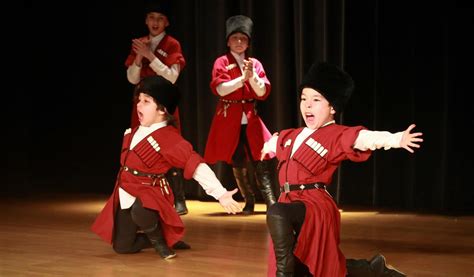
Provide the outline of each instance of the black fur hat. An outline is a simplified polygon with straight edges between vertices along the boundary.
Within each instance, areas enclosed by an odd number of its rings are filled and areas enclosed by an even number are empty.
[[[230,35],[235,34],[233,33],[239,32],[245,34],[250,40],[251,38],[252,30],[253,26],[253,22],[249,17],[242,15],[237,15],[229,17],[226,21],[226,39],[228,39]]]
[[[302,91],[305,88],[311,88],[316,90],[323,95],[338,113],[341,113],[350,97],[354,88],[354,83],[352,77],[347,73],[338,67],[334,65],[324,62],[319,63],[314,63],[304,77],[299,89],[300,96]]]
[[[158,75],[148,77],[144,78],[135,88],[135,96],[137,96],[141,93],[144,93],[154,98],[156,102],[164,106],[170,115],[175,112],[177,106],[180,99],[180,95],[179,91],[176,86],[166,79]]]
[[[149,0],[145,2],[145,16],[149,13],[154,12],[162,14],[168,17],[168,19],[171,13],[171,5],[170,1],[166,0]]]

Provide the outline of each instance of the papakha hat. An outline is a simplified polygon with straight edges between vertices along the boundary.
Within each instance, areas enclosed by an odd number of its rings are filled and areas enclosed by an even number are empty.
[[[299,87],[299,95],[304,88],[311,88],[317,91],[323,95],[338,113],[342,112],[352,93],[354,88],[354,82],[351,76],[343,70],[337,66],[326,62],[322,62],[318,63],[314,63],[304,77]]]
[[[145,16],[149,13],[154,12],[162,14],[168,17],[170,16],[171,12],[171,4],[169,0],[149,0],[145,2]]]
[[[226,21],[226,39],[228,39],[230,35],[235,34],[233,33],[239,32],[245,34],[250,40],[251,38],[252,30],[253,26],[253,22],[249,17],[242,15],[237,15],[229,17]]]
[[[165,107],[169,114],[173,114],[175,111],[180,99],[180,94],[177,86],[172,83],[168,80],[158,75],[148,77],[144,78],[135,88],[134,92],[137,97],[139,93],[144,93],[153,97],[155,101]]]

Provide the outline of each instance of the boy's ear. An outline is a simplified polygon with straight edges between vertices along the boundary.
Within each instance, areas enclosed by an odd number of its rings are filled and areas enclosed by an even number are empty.
[[[331,106],[330,111],[330,112],[332,115],[336,114],[336,111],[333,106]]]

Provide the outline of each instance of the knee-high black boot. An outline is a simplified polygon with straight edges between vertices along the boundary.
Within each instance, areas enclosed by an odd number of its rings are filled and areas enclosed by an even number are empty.
[[[243,197],[245,201],[245,205],[243,209],[242,213],[247,214],[252,214],[254,211],[255,200],[255,196],[248,178],[248,172],[247,168],[235,167],[233,169],[233,173],[242,196]]]
[[[184,183],[182,173],[180,169],[173,168],[168,171],[167,175],[166,176],[174,195],[174,203],[176,212],[180,215],[184,215],[188,213],[188,211],[185,200]]]
[[[149,229],[145,230],[143,230],[145,234],[146,234],[152,243],[157,253],[164,259],[170,259],[175,257],[176,253],[171,250],[168,246],[165,240],[159,223]]]
[[[257,184],[259,189],[261,192],[266,204],[267,208],[276,203],[276,198],[273,187],[272,180],[272,176],[273,172],[271,169],[271,165],[269,160],[265,160],[263,161],[259,161],[256,163],[256,167],[255,171]]]
[[[391,266],[386,264],[386,260],[384,256],[380,254],[376,254],[370,261],[363,259],[358,260],[352,259],[346,259],[347,277],[405,277],[406,275]]]
[[[277,267],[276,276],[279,277],[290,277],[294,276],[295,260],[293,252],[296,238],[290,221],[283,216],[277,209],[272,209],[279,205],[272,205],[267,212],[267,224],[273,243],[276,261],[276,269]]]

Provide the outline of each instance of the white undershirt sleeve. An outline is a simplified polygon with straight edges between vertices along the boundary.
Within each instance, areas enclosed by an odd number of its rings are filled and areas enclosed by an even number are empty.
[[[213,197],[218,200],[221,196],[225,194],[227,191],[222,185],[220,181],[217,178],[215,174],[206,163],[200,163],[196,169],[194,173],[193,177],[201,186],[207,194]]]
[[[369,150],[367,149],[374,150],[379,149],[383,147],[385,151],[392,148],[400,148],[400,142],[404,132],[399,132],[394,134],[386,131],[379,131],[361,130],[354,144],[353,148],[355,148],[364,151]]]
[[[263,151],[265,154],[272,153],[276,153],[276,145],[278,140],[278,136],[272,136],[268,141],[264,143],[263,150]]]
[[[220,83],[216,88],[217,93],[221,96],[225,96],[230,94],[243,86],[243,84],[242,79],[243,81],[243,76],[231,80],[223,83]]]
[[[249,82],[251,86],[257,95],[257,96],[261,97],[265,94],[266,90],[266,87],[264,81],[259,77],[255,71],[253,73],[253,77],[249,79]]]
[[[154,72],[168,80],[172,83],[174,84],[177,80],[179,76],[180,71],[180,67],[179,64],[174,64],[169,67],[167,66],[157,58],[155,58],[150,64],[150,66]]]
[[[133,62],[127,69],[127,78],[130,83],[135,85],[139,83],[140,81],[140,77],[141,67],[135,64],[135,62]]]

